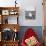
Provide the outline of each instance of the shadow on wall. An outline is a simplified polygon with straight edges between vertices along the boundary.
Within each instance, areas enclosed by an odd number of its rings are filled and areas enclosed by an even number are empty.
[[[40,42],[43,43],[43,32],[42,34],[43,30],[42,32],[42,26],[21,26],[20,28],[19,37],[20,41],[21,41],[25,32],[28,28],[31,28],[35,31]]]

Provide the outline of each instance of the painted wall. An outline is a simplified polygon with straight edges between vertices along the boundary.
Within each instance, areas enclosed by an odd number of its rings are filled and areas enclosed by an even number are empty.
[[[19,18],[21,24],[19,25],[26,26],[43,26],[43,13],[42,8],[43,8],[42,4],[42,0],[34,0],[36,1],[32,0],[25,0],[23,4],[21,4],[23,9],[21,12],[21,14],[20,18]],[[25,19],[25,12],[23,12],[27,10],[31,10],[34,9],[36,10],[36,19],[34,20],[29,20]],[[21,16],[22,16],[23,17],[21,17]],[[21,21],[20,19],[21,18]]]
[[[25,32],[26,32],[28,28],[32,28],[37,35],[38,38],[41,43],[43,43],[43,36],[44,38],[42,30],[42,26],[21,26],[20,28],[19,37],[20,41],[21,41],[23,37]]]
[[[16,5],[20,7],[20,12],[19,16],[20,14],[19,20],[19,24],[22,26],[43,26],[43,9],[42,11],[43,7],[42,4],[42,0],[34,0],[36,1],[32,0],[17,0],[17,2],[18,4]],[[25,19],[25,11],[28,10],[28,11],[31,10],[29,11],[33,10],[34,8],[36,11],[36,19],[34,20],[29,20]],[[5,7],[9,6],[7,7],[11,6],[15,6],[15,5],[14,1],[16,0],[9,0],[10,1],[6,0],[0,0],[0,6],[4,7],[5,5]]]

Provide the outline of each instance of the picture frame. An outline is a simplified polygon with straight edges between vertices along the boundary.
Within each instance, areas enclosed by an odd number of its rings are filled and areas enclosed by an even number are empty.
[[[35,19],[36,17],[36,11],[25,11],[25,18],[28,19]]]
[[[9,15],[9,10],[2,10],[2,15]]]

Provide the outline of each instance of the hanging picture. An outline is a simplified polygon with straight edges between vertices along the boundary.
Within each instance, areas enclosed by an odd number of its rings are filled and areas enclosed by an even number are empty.
[[[35,19],[36,17],[36,11],[25,11],[25,18],[28,19]]]

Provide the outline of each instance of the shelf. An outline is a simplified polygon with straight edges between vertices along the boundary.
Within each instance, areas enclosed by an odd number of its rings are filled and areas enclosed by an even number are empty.
[[[2,16],[2,22],[1,20],[2,24],[7,24],[5,23],[10,24],[18,24],[18,16],[12,15],[10,16],[6,15],[8,16]]]
[[[14,41],[16,42],[12,41],[10,42],[2,42],[3,46],[18,46],[18,41]]]
[[[19,17],[19,7],[0,7],[0,14],[1,14],[1,24],[6,24],[6,23],[9,24],[10,21],[12,22],[10,24],[12,24],[13,21],[15,22],[13,24],[18,24],[18,17]],[[16,19],[15,18],[13,20],[11,18],[9,19],[9,15],[11,17],[13,16],[16,17]],[[12,12],[12,13],[11,13]],[[17,17],[16,16],[17,16]],[[10,20],[10,21],[9,21]],[[12,20],[12,21],[11,20]],[[15,20],[15,21],[14,20]]]
[[[11,14],[13,15],[0,15],[3,16],[20,16],[17,14],[13,14],[15,15]]]
[[[0,7],[0,10],[8,10],[6,9],[10,10],[8,9],[13,10],[11,9],[17,10],[20,8],[18,7]]]
[[[0,21],[1,21],[1,24],[0,24],[0,32],[2,33],[0,34],[1,36],[0,37],[1,37],[0,46],[18,46],[19,39],[17,39],[18,38],[18,34],[20,27],[18,23],[18,17],[19,17],[19,7],[0,7]],[[8,39],[10,39],[10,40],[7,41],[7,37],[6,40],[2,38],[6,37],[5,35],[7,34]],[[4,33],[7,33],[4,35]],[[12,32],[12,34],[10,34]],[[14,21],[14,24],[13,21]],[[13,37],[12,37],[13,34]],[[15,41],[14,41],[15,38]],[[12,32],[12,31],[14,31]],[[4,37],[3,36],[4,35]],[[11,17],[11,18],[10,17]],[[9,30],[10,29],[10,30]],[[5,31],[6,31],[6,32]],[[10,31],[11,31],[11,32]],[[8,33],[7,32],[8,32]],[[10,32],[10,33],[9,32]],[[14,33],[13,33],[14,32]],[[11,38],[11,39],[10,39]]]
[[[18,40],[14,40],[16,41],[9,40],[11,41],[2,41],[5,43],[11,42],[9,43],[15,42],[13,43],[18,42],[20,41]]]
[[[20,27],[17,23],[16,25],[14,24],[0,24],[1,28],[1,30],[5,29],[6,28],[12,29],[14,31],[16,28],[17,32],[18,32],[20,28]]]

